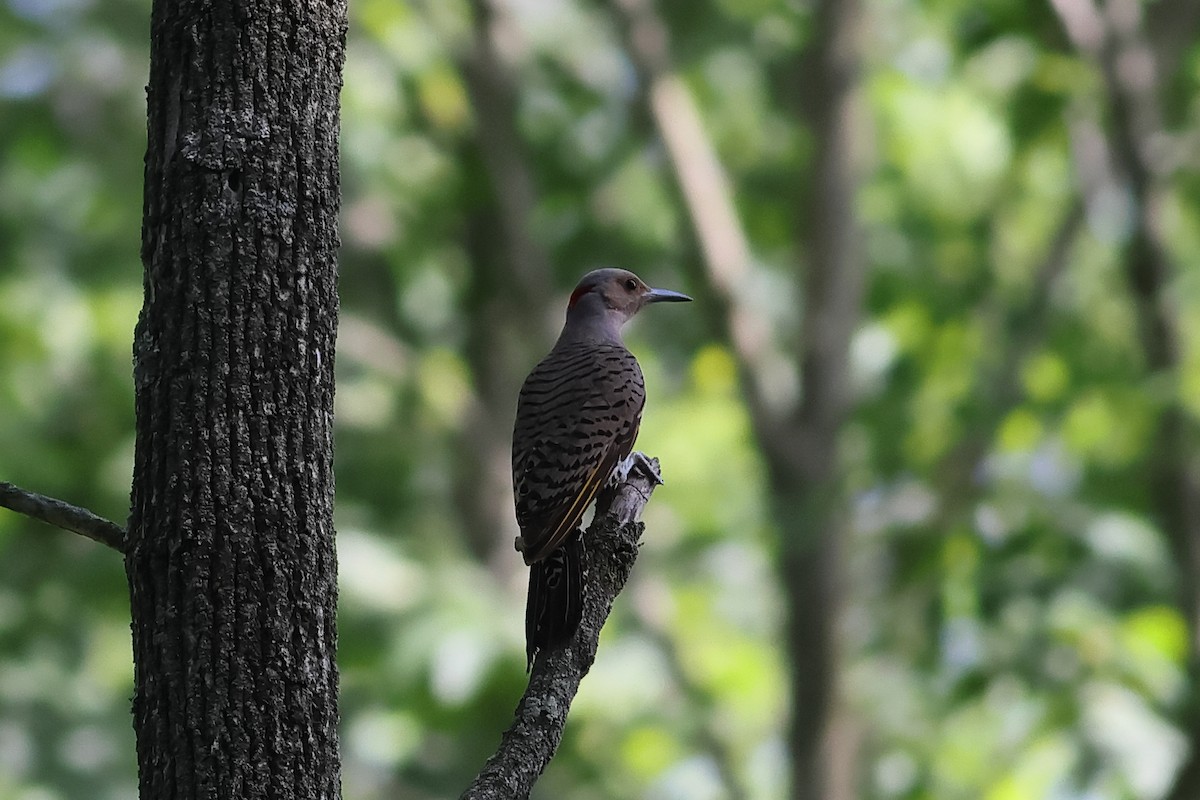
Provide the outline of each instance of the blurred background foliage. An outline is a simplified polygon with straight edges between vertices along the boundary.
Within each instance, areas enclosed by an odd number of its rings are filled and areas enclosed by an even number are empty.
[[[781,798],[1193,800],[1176,782],[1200,743],[1196,666],[1195,432],[1200,405],[1200,179],[1200,51],[1189,1],[864,0],[854,16],[854,119],[833,132],[852,153],[850,230],[865,278],[842,364],[848,388],[828,484],[837,508],[835,601],[813,609],[831,621],[832,676],[821,735],[830,777],[818,794],[787,788],[798,735],[789,730],[791,663],[786,519],[761,415],[804,397],[805,319],[819,312],[799,275],[821,274],[802,221],[814,161],[827,145],[796,106],[819,75],[803,59],[830,35],[817,2],[495,0],[489,3],[353,0],[343,96],[343,208],[336,459],[345,797],[455,798],[491,751],[523,687],[522,613],[526,572],[514,552],[507,450],[517,387],[556,334],[566,293],[585,269],[613,263],[710,301],[644,315],[628,336],[645,369],[649,398],[639,447],[662,458],[667,481],[647,509],[644,551],[575,705],[562,748],[534,794],[542,798]],[[150,0],[3,0],[0,20],[0,478],[125,519],[132,457],[131,333],[142,298],[138,251]],[[120,558],[89,541],[0,512],[0,800],[135,798],[127,596]],[[750,260],[724,285],[679,174],[691,164],[662,143],[675,119],[646,101],[656,73],[677,79],[725,173]],[[762,323],[775,346],[753,372],[725,311]],[[649,19],[670,39],[637,40]],[[763,405],[744,402],[751,379]]]

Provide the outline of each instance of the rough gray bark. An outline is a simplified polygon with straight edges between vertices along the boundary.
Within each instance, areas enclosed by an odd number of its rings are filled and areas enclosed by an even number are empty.
[[[142,798],[336,798],[341,784],[337,740],[336,583],[332,520],[332,427],[336,286],[339,96],[346,26],[344,0],[156,0],[153,6],[142,254],[146,300],[135,332],[136,450],[126,560],[130,588],[135,675],[134,718]]]
[[[609,615],[614,600],[625,585],[638,554],[638,546],[645,525],[636,521],[657,484],[643,470],[634,468],[625,481],[601,491],[594,520],[585,533],[584,569],[587,576],[582,619],[574,637],[567,645],[538,654],[526,690],[517,707],[513,724],[503,733],[500,745],[459,800],[519,800],[526,798],[558,748],[572,701],[582,680],[594,662],[600,631]],[[657,469],[658,459],[650,459]]]

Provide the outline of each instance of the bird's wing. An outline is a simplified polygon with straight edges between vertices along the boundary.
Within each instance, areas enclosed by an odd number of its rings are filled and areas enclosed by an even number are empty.
[[[634,424],[618,438],[613,440],[596,467],[584,473],[584,477],[573,494],[568,496],[551,517],[543,520],[541,525],[527,529],[525,559],[530,563],[540,560],[558,548],[579,524],[583,515],[615,468],[632,450],[638,426]],[[529,537],[530,532],[537,538]]]
[[[524,561],[534,563],[556,550],[571,533],[617,464],[630,453],[638,432],[644,396],[641,374],[632,355],[622,348],[580,354],[565,365],[556,363],[548,376],[540,364],[530,376],[522,392],[514,435],[514,488],[518,523],[522,529]]]

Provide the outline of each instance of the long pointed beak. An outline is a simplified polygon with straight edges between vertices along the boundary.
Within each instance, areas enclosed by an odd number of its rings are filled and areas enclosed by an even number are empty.
[[[691,302],[692,298],[682,293],[671,290],[663,289],[653,288],[644,294],[645,303],[668,302]]]

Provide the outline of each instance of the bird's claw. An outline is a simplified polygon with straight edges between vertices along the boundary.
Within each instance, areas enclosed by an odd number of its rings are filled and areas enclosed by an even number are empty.
[[[611,481],[615,486],[625,482],[635,468],[639,469],[657,485],[664,485],[663,479],[657,463],[639,451],[633,451],[621,462],[617,466],[613,473]]]

